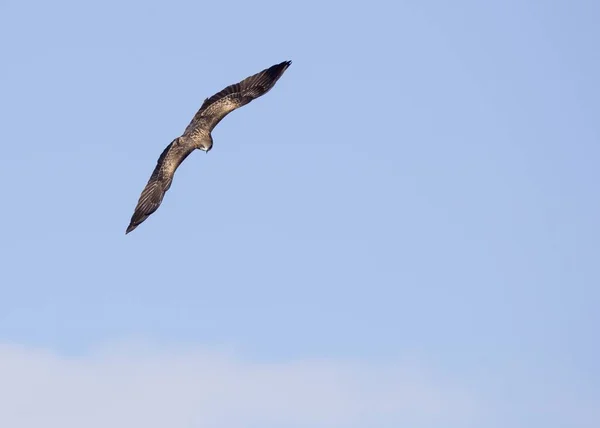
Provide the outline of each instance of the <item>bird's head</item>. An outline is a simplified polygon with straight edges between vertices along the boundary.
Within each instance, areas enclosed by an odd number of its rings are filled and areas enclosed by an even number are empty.
[[[210,133],[207,138],[203,140],[201,150],[203,150],[207,153],[212,149],[213,143],[212,135]]]

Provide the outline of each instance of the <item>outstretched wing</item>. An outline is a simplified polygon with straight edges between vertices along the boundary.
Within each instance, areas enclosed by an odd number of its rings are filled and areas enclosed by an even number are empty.
[[[229,86],[209,98],[206,99],[186,129],[184,135],[191,133],[198,128],[203,128],[210,132],[227,114],[261,96],[268,92],[291,64],[291,61],[284,61],[247,78],[238,83]]]
[[[194,147],[189,145],[181,144],[179,138],[169,144],[162,153],[159,158],[156,166],[147,184],[141,194],[131,219],[129,226],[127,227],[126,234],[132,231],[158,209],[162,202],[164,196],[170,187],[177,168],[194,149]]]

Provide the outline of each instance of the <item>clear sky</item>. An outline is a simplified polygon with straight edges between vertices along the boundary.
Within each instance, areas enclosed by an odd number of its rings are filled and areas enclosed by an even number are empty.
[[[363,2],[37,1],[0,0],[0,126],[2,199],[0,221],[0,426],[15,428],[169,427],[544,428],[600,426],[600,259],[600,171],[599,1],[437,1]],[[160,209],[127,237],[124,232],[138,198],[164,146],[181,133],[206,97],[264,68],[288,59],[294,62],[271,92],[225,118],[213,132],[215,146],[209,154],[193,153],[180,168]]]

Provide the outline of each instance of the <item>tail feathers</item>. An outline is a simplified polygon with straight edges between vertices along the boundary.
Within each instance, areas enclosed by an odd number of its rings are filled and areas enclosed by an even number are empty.
[[[133,215],[132,215],[130,223],[126,230],[126,234],[132,231],[149,217],[153,213],[156,211],[162,202],[165,192],[165,188],[167,188],[170,183],[166,183],[167,185],[159,180],[151,179],[147,184],[141,194]]]

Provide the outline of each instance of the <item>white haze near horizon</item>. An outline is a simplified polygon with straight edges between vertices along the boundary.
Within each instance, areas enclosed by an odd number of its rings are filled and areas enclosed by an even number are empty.
[[[377,364],[352,361],[318,360],[301,360],[278,363],[260,363],[239,359],[232,351],[197,349],[161,350],[146,346],[120,346],[108,347],[84,357],[64,357],[43,349],[30,349],[13,346],[0,346],[0,404],[0,426],[15,428],[53,427],[76,428],[84,426],[88,428],[142,426],[147,428],[176,427],[271,427],[282,426],[305,427],[357,427],[375,423],[383,428],[407,424],[414,427],[451,426],[465,426],[473,420],[476,409],[469,392],[447,379],[434,378],[415,364]]]

